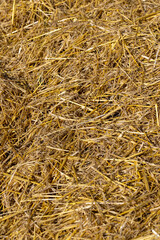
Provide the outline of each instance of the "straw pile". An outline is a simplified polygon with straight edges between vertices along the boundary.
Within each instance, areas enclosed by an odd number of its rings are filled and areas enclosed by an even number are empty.
[[[160,110],[160,0],[0,0],[0,7],[0,227],[0,239],[49,240],[53,239],[76,240],[82,239],[101,240],[128,240],[132,239],[147,240],[160,239]]]

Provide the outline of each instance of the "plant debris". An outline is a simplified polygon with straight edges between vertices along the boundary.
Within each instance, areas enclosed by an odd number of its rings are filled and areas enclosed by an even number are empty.
[[[73,240],[97,240],[101,239],[112,240],[160,240],[160,4],[159,0],[49,0],[0,0],[0,7],[0,185],[0,239]]]

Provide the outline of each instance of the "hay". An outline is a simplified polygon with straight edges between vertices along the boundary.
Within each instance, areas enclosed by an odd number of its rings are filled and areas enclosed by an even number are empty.
[[[0,140],[0,239],[49,239],[79,240],[84,239],[105,239],[109,240],[124,239],[155,240],[160,238],[160,162],[160,35],[160,5],[159,0],[64,0],[1,0],[0,7]]]

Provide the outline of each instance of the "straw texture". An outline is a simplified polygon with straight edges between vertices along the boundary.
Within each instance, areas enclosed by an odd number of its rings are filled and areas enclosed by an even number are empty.
[[[156,240],[160,239],[160,4],[159,0],[46,0],[0,0],[0,7],[0,227],[0,239],[31,240],[84,240]]]

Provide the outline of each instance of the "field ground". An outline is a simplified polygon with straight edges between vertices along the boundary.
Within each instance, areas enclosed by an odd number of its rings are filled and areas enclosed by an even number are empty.
[[[0,239],[33,240],[154,240],[160,239],[160,4],[159,0],[0,0]]]

